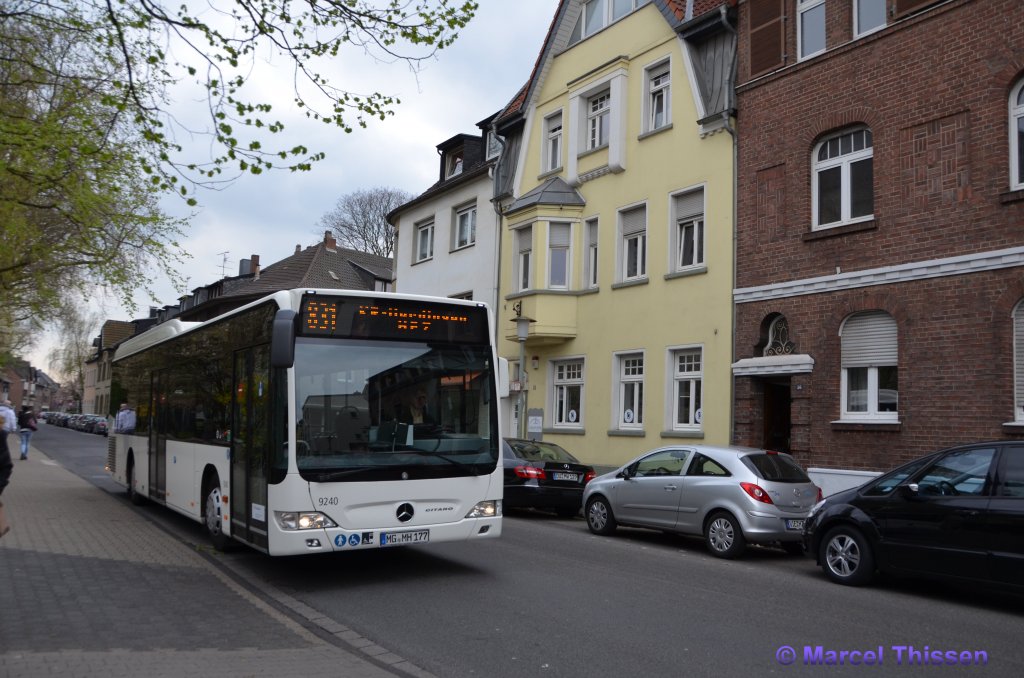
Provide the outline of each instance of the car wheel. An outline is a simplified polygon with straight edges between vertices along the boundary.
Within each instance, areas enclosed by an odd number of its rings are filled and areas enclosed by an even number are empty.
[[[736,558],[745,550],[746,541],[735,518],[727,512],[719,512],[711,516],[707,523],[705,530],[706,543],[713,556],[728,559]]]
[[[127,493],[129,501],[134,505],[138,506],[143,504],[145,501],[145,497],[137,491],[136,486],[135,468],[134,463],[129,465],[127,476]]]
[[[610,506],[605,498],[598,496],[590,499],[587,504],[586,511],[586,518],[588,527],[592,533],[600,535],[609,535],[616,529],[617,523],[615,519]]]
[[[869,545],[861,532],[855,528],[847,526],[840,526],[829,531],[821,542],[819,554],[819,561],[826,576],[834,582],[845,585],[856,586],[868,583],[874,577],[874,559]]]
[[[207,489],[205,504],[205,523],[209,537],[213,546],[219,551],[226,551],[230,540],[223,532],[223,511],[222,496],[218,479],[215,475]]]

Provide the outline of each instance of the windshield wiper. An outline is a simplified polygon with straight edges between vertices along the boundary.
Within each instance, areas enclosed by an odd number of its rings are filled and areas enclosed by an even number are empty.
[[[315,482],[328,482],[352,475],[376,467],[363,465],[365,466],[352,467],[338,470],[313,472]]]
[[[410,448],[407,450],[402,450],[414,453],[421,456],[427,456],[441,459],[453,465],[464,468],[472,468],[475,475],[480,475],[479,464],[474,462],[467,462],[458,460],[446,455],[431,451],[424,450],[417,448]]]

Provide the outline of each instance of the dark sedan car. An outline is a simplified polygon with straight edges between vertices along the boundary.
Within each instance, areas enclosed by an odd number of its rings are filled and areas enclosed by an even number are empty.
[[[966,445],[941,451],[913,461],[858,488],[834,494],[815,506],[805,526],[805,543],[829,579],[845,585],[867,584],[878,571],[932,577],[943,577],[1024,589],[1024,442],[1001,441]]]
[[[595,477],[594,468],[582,463],[563,448],[553,443],[520,439],[505,439],[503,446],[504,474],[504,506],[510,508],[533,508],[553,511],[562,518],[576,516],[581,507],[584,486]]]

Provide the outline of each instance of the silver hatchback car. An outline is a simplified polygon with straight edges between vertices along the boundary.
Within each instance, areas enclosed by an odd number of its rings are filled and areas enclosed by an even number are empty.
[[[779,543],[789,553],[801,553],[804,522],[810,510],[821,497],[820,490],[790,455],[761,449],[705,446],[670,446],[646,452],[617,470],[596,478],[587,485],[583,498],[586,521],[591,532],[601,535],[611,534],[618,525],[650,528],[690,535],[703,535],[713,556],[733,558],[741,554],[748,543]]]

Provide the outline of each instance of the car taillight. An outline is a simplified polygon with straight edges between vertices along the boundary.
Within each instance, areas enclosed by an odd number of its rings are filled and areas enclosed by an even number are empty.
[[[821,488],[817,486],[817,495],[816,502],[821,502],[823,499],[823,493]]]
[[[546,475],[544,469],[531,466],[519,466],[514,469],[516,476],[526,479],[546,479]]]
[[[584,477],[584,484],[588,483],[596,477],[596,472],[592,470],[587,471]]]
[[[742,488],[750,497],[759,502],[769,504],[773,504],[773,503],[767,492],[758,485],[752,483],[740,482]]]

